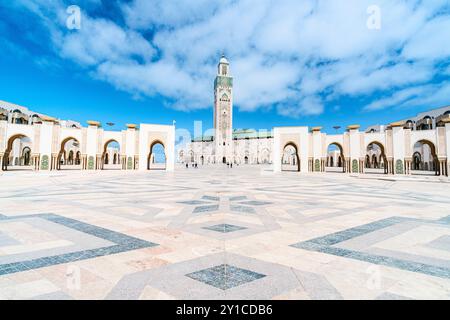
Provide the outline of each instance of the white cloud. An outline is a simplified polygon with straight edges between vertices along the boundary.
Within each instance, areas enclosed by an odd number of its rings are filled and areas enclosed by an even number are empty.
[[[142,35],[132,30],[125,30],[110,21],[102,19],[92,19],[83,15],[82,22],[82,28],[78,31],[69,33],[64,36],[59,44],[62,56],[72,59],[81,64],[98,66],[104,62],[115,62],[119,63],[133,59],[139,58],[144,62],[149,62],[155,53],[155,51],[150,43],[144,39]]]
[[[412,87],[401,90],[392,95],[376,101],[365,107],[365,111],[375,111],[390,108],[404,108],[424,106],[428,106],[430,109],[443,106],[449,104],[450,90],[450,82],[448,81],[438,84],[434,84]]]
[[[373,0],[303,0],[225,0],[220,2],[203,0],[180,0],[176,1],[136,0],[120,4],[125,25],[102,18],[90,16],[90,7],[100,7],[99,0],[85,1],[82,29],[78,32],[69,32],[64,29],[65,6],[63,1],[35,0],[19,0],[32,12],[45,17],[56,16],[57,22],[46,21],[54,42],[55,50],[64,58],[72,60],[86,67],[94,76],[135,95],[164,95],[170,106],[184,110],[210,107],[212,103],[212,84],[219,55],[225,51],[231,63],[231,70],[235,78],[235,102],[241,109],[249,111],[276,105],[279,113],[288,116],[317,115],[324,111],[324,103],[343,96],[363,96],[375,94],[388,97],[390,101],[382,99],[367,106],[365,110],[378,110],[392,105],[439,102],[446,91],[445,86],[430,85],[436,76],[448,74],[439,64],[450,59],[450,48],[447,44],[450,34],[449,12],[444,10],[448,0],[378,0],[377,4],[381,10],[381,30],[368,30],[366,23],[368,18],[367,9]],[[424,99],[421,94],[429,93],[430,99]]]

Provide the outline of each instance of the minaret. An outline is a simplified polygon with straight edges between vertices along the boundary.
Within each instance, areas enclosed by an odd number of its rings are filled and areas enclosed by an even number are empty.
[[[215,147],[216,163],[229,162],[233,161],[232,119],[233,109],[233,79],[230,75],[229,63],[223,54],[218,66],[218,73],[215,80],[214,89],[215,93],[214,100],[214,118],[215,140]]]

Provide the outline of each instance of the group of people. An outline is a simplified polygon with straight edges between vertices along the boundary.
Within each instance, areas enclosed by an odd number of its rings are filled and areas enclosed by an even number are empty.
[[[194,162],[192,163],[191,164],[192,168],[198,168],[198,163]],[[232,168],[231,169],[233,168],[233,163],[229,162],[231,163],[226,163],[228,168]],[[189,167],[189,163],[186,163],[185,165],[187,170]]]

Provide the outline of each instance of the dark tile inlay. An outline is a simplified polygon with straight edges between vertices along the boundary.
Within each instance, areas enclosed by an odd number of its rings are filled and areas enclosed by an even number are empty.
[[[252,213],[256,213],[255,209],[251,207],[239,205],[230,205],[230,210],[235,212]]]
[[[41,218],[90,235],[115,243],[115,245],[101,248],[73,252],[52,256],[0,265],[0,275],[10,274],[54,265],[67,263],[129,251],[156,246],[157,244],[136,238],[120,233],[92,225],[83,222],[53,214],[38,214],[34,215],[30,215],[11,217],[0,215],[0,221],[5,220],[15,220],[31,218]]]
[[[210,196],[203,196],[202,199],[212,201],[216,201],[216,202],[220,201],[220,197]]]
[[[228,200],[233,201],[240,201],[247,200],[247,197],[245,196],[236,196],[234,197],[230,197],[230,199]]]
[[[220,225],[216,225],[208,227],[204,227],[203,229],[224,233],[229,233],[247,229],[247,228],[234,225],[226,224],[218,224]]]
[[[450,269],[448,268],[437,266],[396,258],[384,256],[363,252],[334,247],[332,246],[337,244],[372,232],[378,230],[397,224],[401,222],[410,220],[419,221],[416,219],[412,219],[396,217],[385,219],[332,234],[291,245],[292,247],[339,256],[385,266],[392,267],[413,272],[416,272],[443,278],[450,278]],[[434,223],[432,222],[423,220],[424,223]]]
[[[240,202],[241,204],[255,206],[264,206],[272,204],[271,202],[260,201],[256,201],[252,200],[253,201],[248,201]]]
[[[180,204],[195,205],[200,205],[209,203],[205,201],[193,200],[191,201],[186,201],[176,202]]]
[[[210,205],[206,206],[201,206],[195,207],[193,213],[198,213],[211,212],[219,210],[219,205]]]
[[[190,278],[209,285],[223,290],[227,290],[259,279],[266,277],[266,275],[261,274],[248,270],[239,268],[225,264],[217,266],[185,275]]]

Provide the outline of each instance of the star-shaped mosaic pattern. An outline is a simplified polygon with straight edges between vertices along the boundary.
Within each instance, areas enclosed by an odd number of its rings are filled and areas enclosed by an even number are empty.
[[[204,229],[205,229],[222,233],[229,233],[247,229],[247,228],[234,225],[226,224],[218,224],[220,225],[216,225],[208,227],[204,227]]]
[[[196,272],[185,275],[190,278],[220,289],[225,290],[240,286],[247,283],[266,277],[266,275],[261,274],[248,270],[239,268],[225,264],[214,267],[206,269]]]

